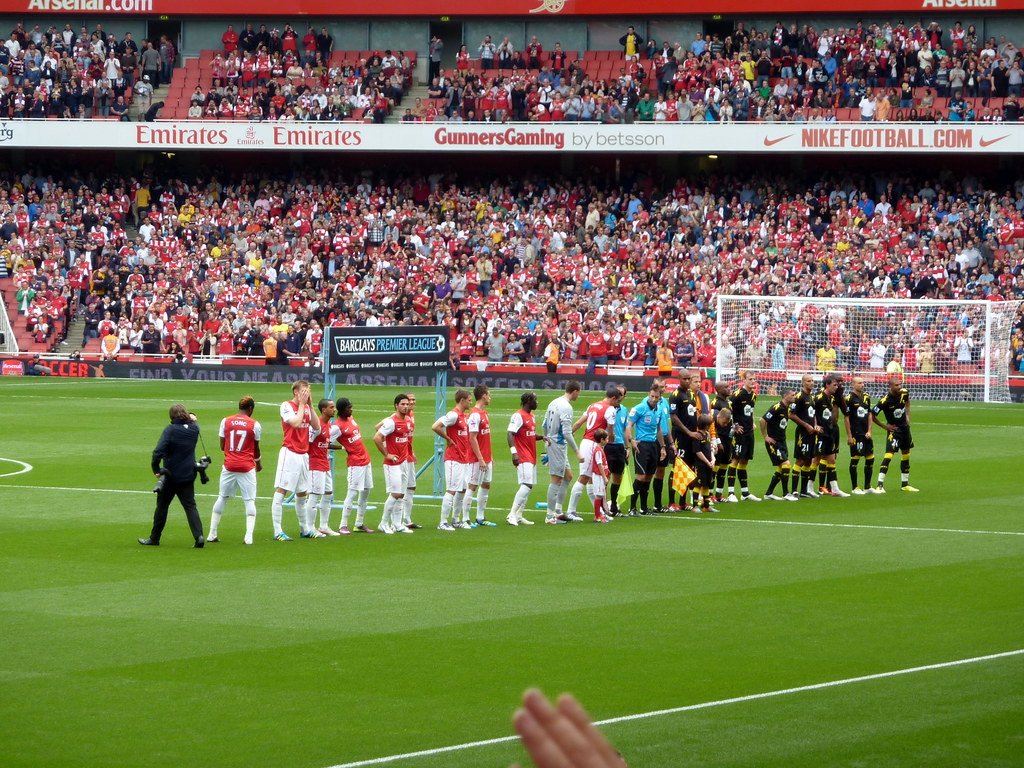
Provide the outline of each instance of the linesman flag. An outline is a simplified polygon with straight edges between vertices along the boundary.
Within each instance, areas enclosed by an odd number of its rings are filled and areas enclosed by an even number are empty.
[[[616,502],[619,509],[629,509],[634,491],[634,474],[632,457],[627,455],[626,466],[622,475],[622,480],[618,492]]]
[[[696,478],[696,473],[677,455],[673,464],[672,479],[672,487],[680,496],[684,496],[690,483]]]

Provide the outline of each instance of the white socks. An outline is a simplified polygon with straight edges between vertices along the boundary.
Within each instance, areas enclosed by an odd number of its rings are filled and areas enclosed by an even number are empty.
[[[333,498],[333,493],[326,493],[321,496],[319,506],[319,515],[320,523],[319,528],[325,530],[330,528],[329,520],[332,508]]]
[[[347,527],[350,514],[354,505],[355,505],[359,495],[359,491],[352,489],[348,489],[346,496],[344,500],[341,515],[340,527]]]
[[[411,514],[413,506],[413,498],[415,490],[415,487],[408,487],[403,500],[404,504],[402,522],[407,525],[411,524],[412,522]]]
[[[256,516],[256,506],[254,498],[249,500],[243,500],[246,517],[246,531],[244,540],[245,544],[251,545],[253,542],[253,538]],[[218,497],[213,507],[208,539],[218,538],[218,529],[225,506],[226,500],[224,497]]]
[[[571,490],[568,506],[566,510],[567,514],[575,516],[579,501],[584,491],[584,485],[577,480],[574,484]]]
[[[250,500],[244,500],[245,511],[246,515],[246,531],[244,539],[244,544],[251,545],[253,542],[253,537],[256,519],[256,508],[255,499]]]
[[[486,507],[489,496],[489,488],[481,486],[478,490],[477,497],[477,512],[476,519],[479,521],[484,520],[486,516]]]
[[[217,538],[218,527],[225,507],[225,498],[219,495],[213,506],[211,521],[209,528],[208,535],[209,539]]]
[[[300,528],[300,534],[308,533],[311,529],[308,510],[308,496],[301,496],[296,495],[295,500],[295,507],[296,515]]]
[[[355,523],[356,527],[364,525],[367,502],[370,492],[368,488],[359,492],[357,512]]]
[[[446,492],[444,495],[441,506],[440,517],[440,524],[445,524],[450,517],[455,497],[454,495]]]
[[[282,533],[282,524],[283,506],[284,494],[279,492],[275,492],[272,503],[272,522],[275,536]]]
[[[531,489],[528,485],[520,485],[515,495],[510,515],[514,519],[518,520],[522,518],[528,499]]]

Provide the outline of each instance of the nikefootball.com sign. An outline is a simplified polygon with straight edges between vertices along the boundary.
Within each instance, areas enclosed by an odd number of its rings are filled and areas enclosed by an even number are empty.
[[[190,121],[172,121],[148,123],[8,120],[0,124],[0,146],[31,148],[132,149],[164,150],[189,149],[242,150],[246,151],[289,150],[348,152],[420,152],[555,153],[567,151],[585,153],[741,153],[864,152],[921,153],[955,151],[970,153],[1024,153],[1024,124],[992,123],[959,124],[857,123],[760,123],[698,124],[658,123],[615,125],[563,123],[495,125],[434,123],[368,125],[360,123],[302,123]]]

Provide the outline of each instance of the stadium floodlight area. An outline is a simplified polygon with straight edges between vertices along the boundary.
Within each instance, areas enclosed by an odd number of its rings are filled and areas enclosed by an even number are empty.
[[[830,370],[864,377],[869,391],[877,397],[886,390],[887,372],[901,371],[915,398],[939,400],[1011,402],[1008,382],[1012,326],[1021,301],[861,299],[723,295],[716,300],[717,360],[716,378],[731,382],[743,371],[754,371],[764,393],[770,393],[784,386],[797,385],[801,376],[810,371],[819,377]]]

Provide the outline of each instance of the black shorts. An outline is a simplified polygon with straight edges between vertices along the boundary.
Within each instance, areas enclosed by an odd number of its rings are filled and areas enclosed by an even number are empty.
[[[703,462],[698,460],[698,465],[696,468],[696,481],[697,485],[703,488],[710,488],[713,483],[713,469]]]
[[[794,448],[794,457],[796,461],[805,460],[810,460],[816,455],[814,449],[815,435],[806,433],[801,427],[797,433]]]
[[[777,467],[788,463],[789,457],[787,448],[784,442],[776,442],[775,446],[766,442],[765,446],[770,458],[772,465]]]
[[[636,475],[654,475],[660,460],[660,449],[657,442],[638,442],[633,458],[634,462],[634,471]]]
[[[659,460],[657,467],[664,468],[670,466],[674,461],[676,450],[674,446],[670,443],[666,443],[665,457]]]
[[[859,457],[872,458],[874,453],[873,440],[871,437],[861,436],[854,435],[854,443],[850,448],[850,457]]]
[[[689,447],[691,440],[691,438],[684,433],[673,429],[671,436],[672,438],[672,443],[680,454],[685,454]]]
[[[719,449],[716,453],[715,458],[716,465],[725,465],[730,463],[734,457],[734,447],[732,441],[727,439],[721,442]]]
[[[895,454],[909,452],[914,446],[910,429],[909,427],[903,427],[894,432],[888,434],[886,445],[886,452]]]
[[[697,458],[697,454],[701,449],[701,442],[688,437],[684,437],[684,442],[680,447],[679,452],[686,464],[696,471],[698,467],[702,462]]]
[[[754,451],[754,436],[753,432],[745,432],[742,434],[735,434],[733,437],[732,458],[738,462],[749,461],[753,459]]]
[[[838,449],[837,444],[833,436],[830,432],[827,431],[817,435],[815,443],[815,455],[822,456],[827,456],[835,454]]]
[[[620,475],[625,471],[627,453],[624,445],[619,443],[608,443],[604,448],[610,473],[616,475]]]

